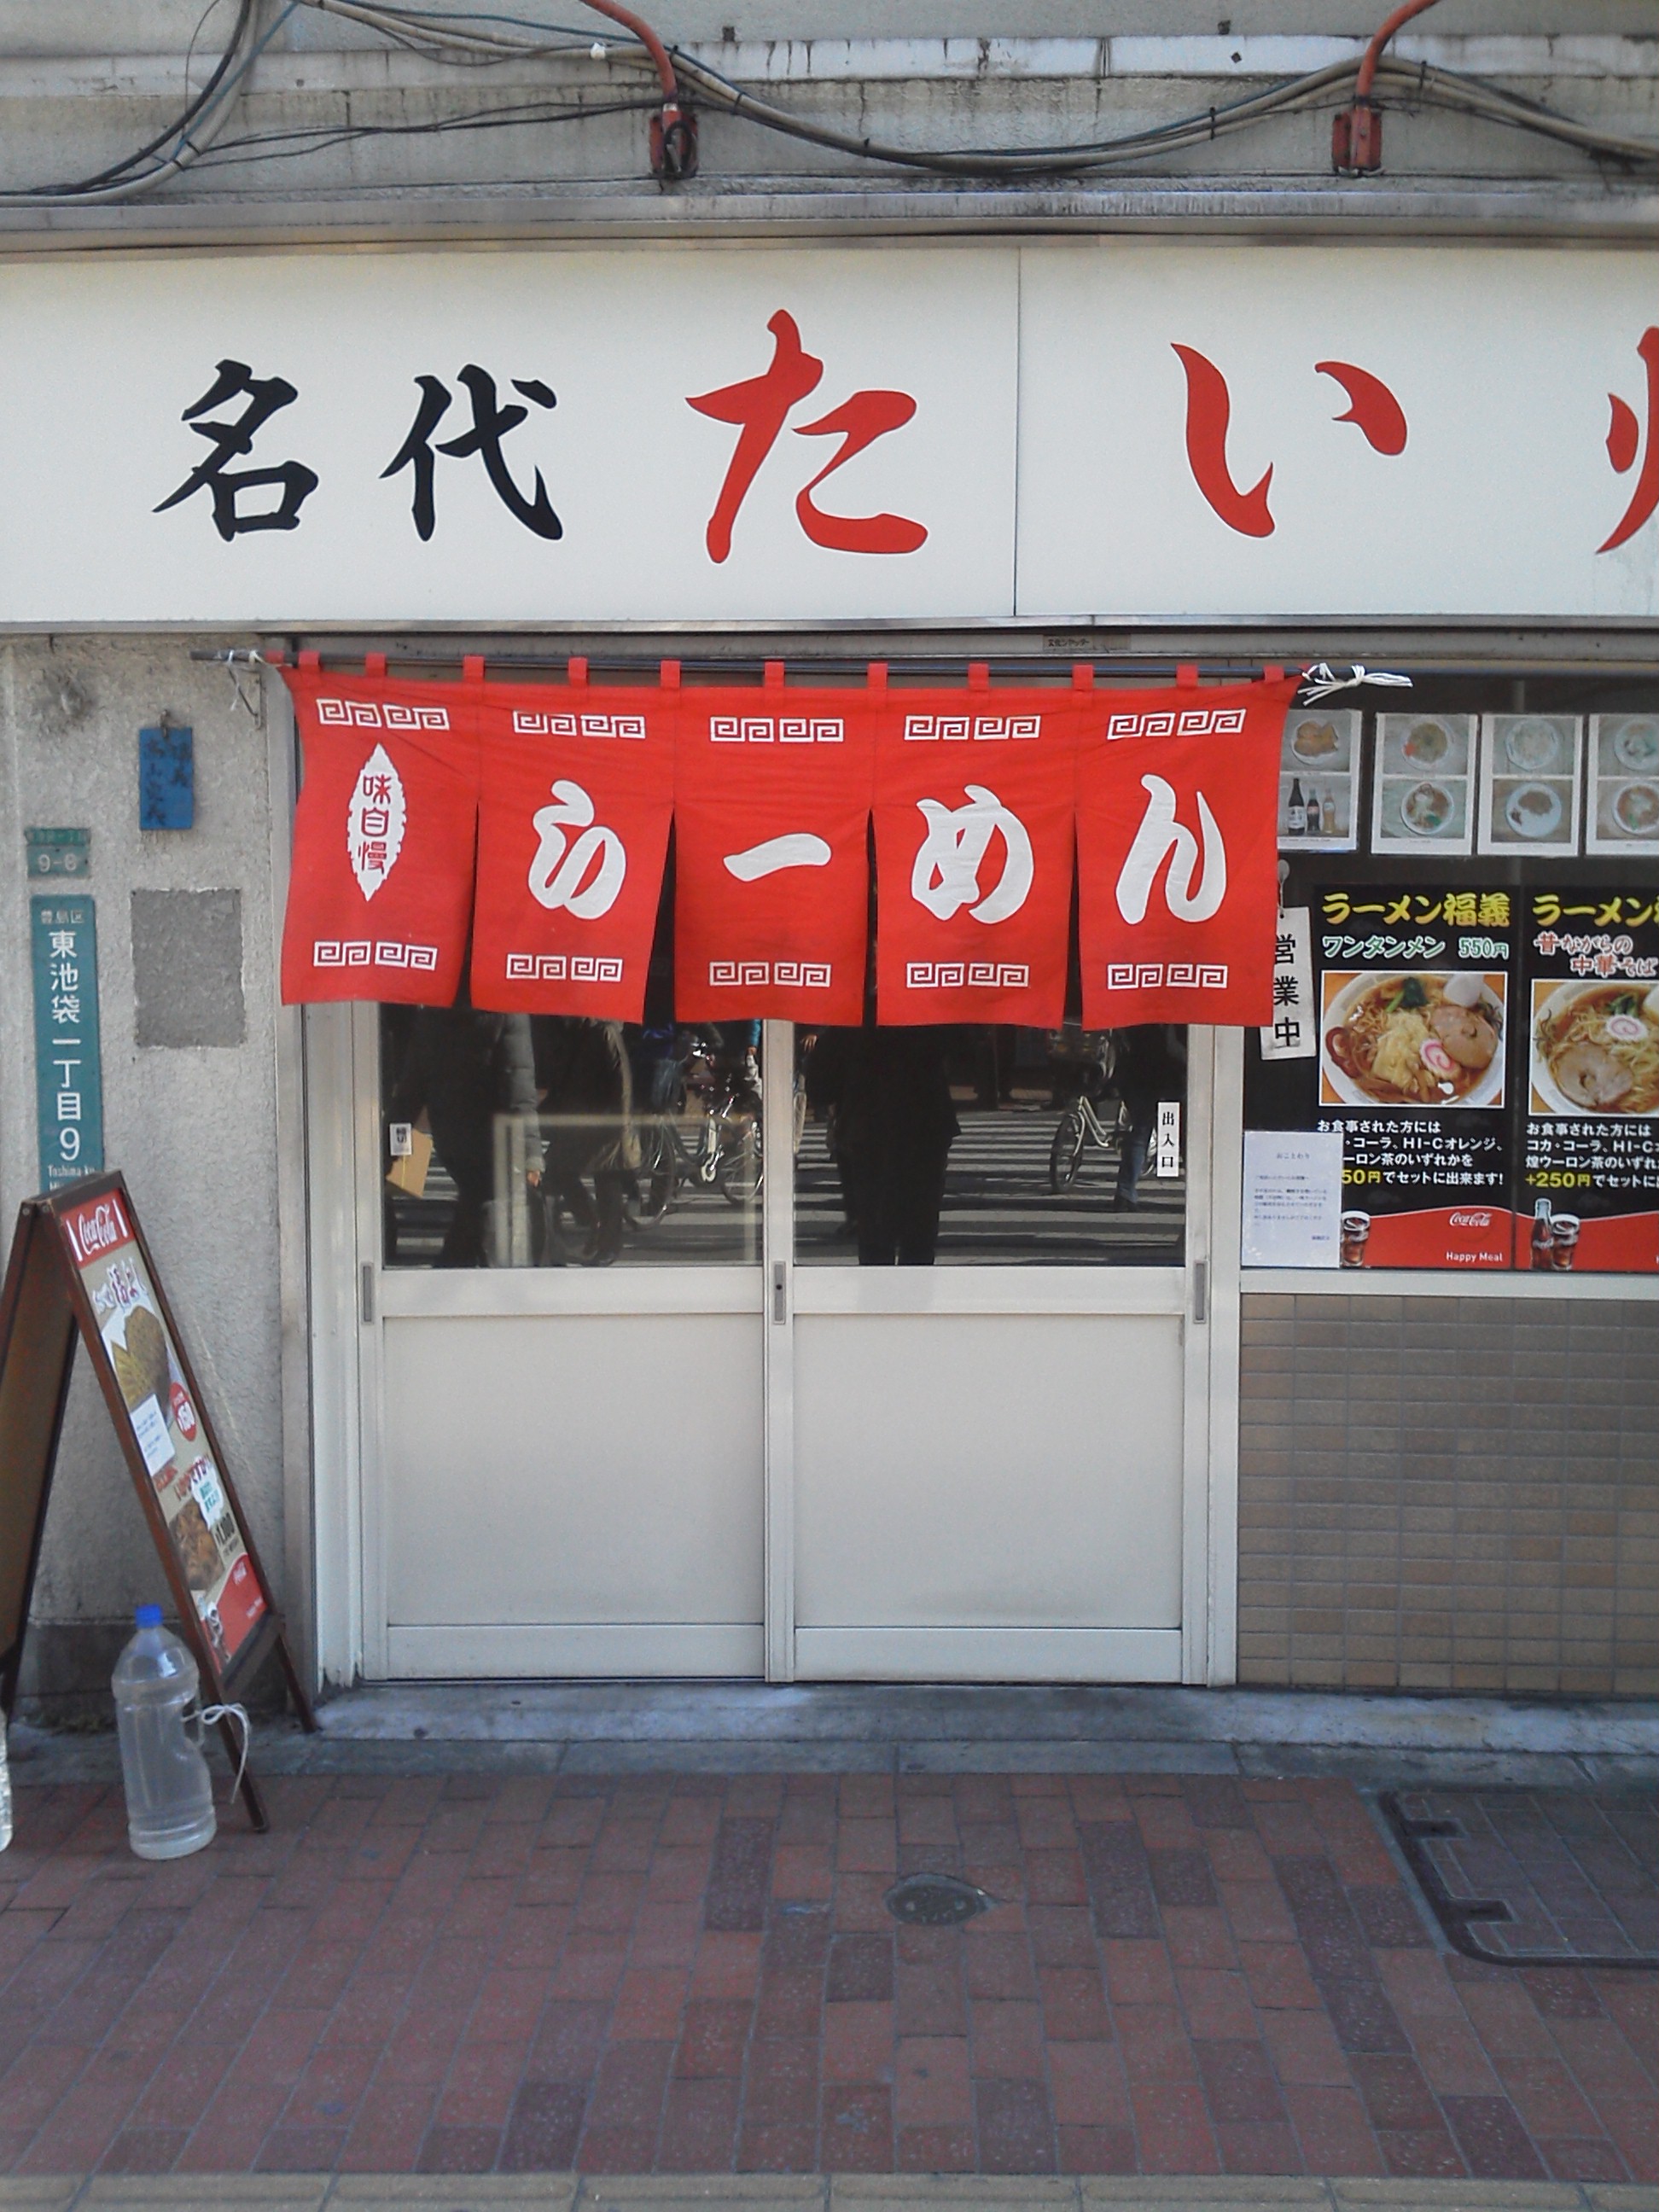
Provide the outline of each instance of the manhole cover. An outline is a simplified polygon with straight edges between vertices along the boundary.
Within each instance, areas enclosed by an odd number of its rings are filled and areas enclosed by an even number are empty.
[[[961,1924],[991,1906],[995,1900],[973,1884],[947,1874],[923,1873],[902,1878],[885,1893],[885,1905],[894,1918],[907,1924],[947,1926]]]
[[[1659,1965],[1659,1814],[1648,1800],[1620,1794],[1580,1791],[1444,1790],[1383,1794],[1379,1802],[1428,1901],[1452,1944],[1466,1954],[1493,1963],[1638,1967]]]

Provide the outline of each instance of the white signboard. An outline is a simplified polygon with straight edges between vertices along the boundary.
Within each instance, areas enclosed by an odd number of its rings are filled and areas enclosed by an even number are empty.
[[[0,613],[15,627],[151,623],[283,626],[952,620],[1366,615],[1650,617],[1659,613],[1659,492],[1644,337],[1659,319],[1659,257],[1650,252],[1174,246],[1108,240],[1074,245],[229,254],[112,255],[0,265]]]
[[[9,526],[0,536],[0,603],[9,619],[514,623],[1006,615],[1012,603],[1018,263],[1011,251],[921,254],[636,252],[272,257],[0,269],[0,462]]]
[[[1342,1133],[1246,1130],[1244,1139],[1242,1264],[1247,1267],[1336,1268],[1340,1264],[1342,1152]]]

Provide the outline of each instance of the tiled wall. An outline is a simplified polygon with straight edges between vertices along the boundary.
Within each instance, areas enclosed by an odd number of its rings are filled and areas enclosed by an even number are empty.
[[[1650,1694],[1659,1690],[1659,1304],[1631,1301],[1247,1294],[1243,1304],[1238,1678],[1246,1684],[1576,1695]]]

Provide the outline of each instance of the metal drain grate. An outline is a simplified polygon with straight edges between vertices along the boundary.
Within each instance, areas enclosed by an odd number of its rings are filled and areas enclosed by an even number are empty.
[[[1421,1889],[1452,1944],[1467,1955],[1501,1965],[1651,1968],[1659,1964],[1659,1808],[1647,1797],[1610,1792],[1447,1790],[1383,1794],[1378,1800]]]
[[[989,1908],[995,1901],[988,1893],[958,1877],[939,1873],[921,1873],[902,1878],[885,1893],[884,1902],[892,1917],[907,1925],[957,1926]]]

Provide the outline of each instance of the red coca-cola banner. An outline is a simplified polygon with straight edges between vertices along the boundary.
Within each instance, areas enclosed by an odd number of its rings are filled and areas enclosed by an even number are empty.
[[[1297,678],[1200,690],[1194,672],[1189,681],[1156,691],[1097,694],[1085,710],[1078,759],[1077,829],[1080,878],[1079,933],[1085,1026],[1111,1029],[1153,1021],[1260,1025],[1270,1022],[1274,927],[1278,899],[1276,815],[1278,744]]]
[[[575,662],[567,687],[488,684],[480,708],[483,762],[471,975],[472,1003],[483,1008],[638,1021],[641,1015],[673,801],[678,670],[661,687],[621,688],[588,686],[583,665]]]
[[[459,990],[471,911],[478,775],[475,680],[453,684],[393,681],[373,668],[361,678],[324,674],[308,655],[297,671],[283,671],[295,708],[304,759],[282,957],[282,997],[289,1003],[360,1000],[448,1006]]]
[[[1059,688],[991,690],[978,671],[967,690],[894,690],[872,695],[876,740],[878,1018],[884,1024],[915,1024],[981,1021],[1058,1027],[1063,1016],[1073,867],[1075,755],[1082,692]]]
[[[763,688],[689,689],[682,696],[676,783],[676,1012],[681,1020],[772,1018],[837,1026],[862,1020],[867,927],[866,826],[872,795],[872,720],[862,690],[802,691],[784,685],[781,665],[772,665]]]

